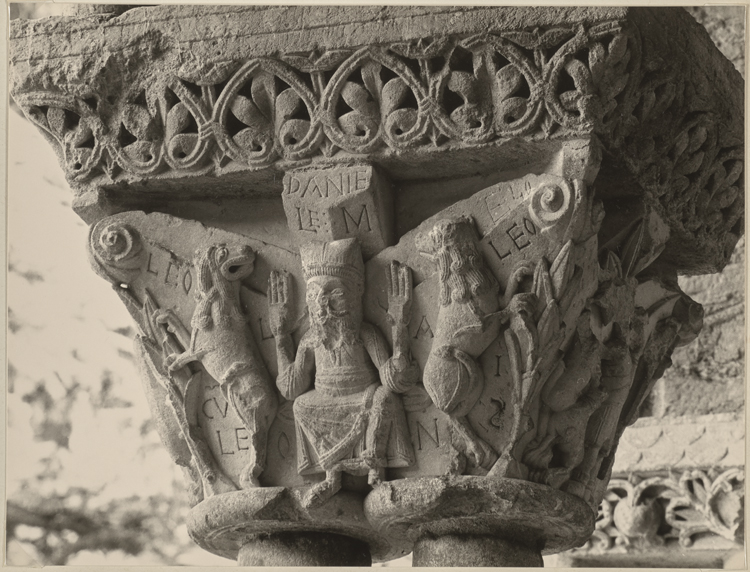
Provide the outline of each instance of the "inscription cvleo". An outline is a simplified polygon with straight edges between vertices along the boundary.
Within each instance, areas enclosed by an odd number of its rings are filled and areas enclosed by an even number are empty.
[[[222,427],[214,429],[218,451],[222,456],[233,455],[238,452],[249,450],[249,445],[250,435],[246,428],[241,426],[235,427],[219,426]],[[229,404],[226,400],[216,396],[212,396],[204,400],[200,410],[204,418],[209,420],[220,419],[227,419],[229,412]],[[219,388],[218,384],[206,388],[210,390],[215,390]],[[205,428],[205,423],[200,424]],[[231,419],[227,422],[232,423]]]

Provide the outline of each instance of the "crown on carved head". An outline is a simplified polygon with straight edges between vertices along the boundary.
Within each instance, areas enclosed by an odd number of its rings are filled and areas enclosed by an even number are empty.
[[[305,280],[318,276],[325,276],[336,277],[360,286],[364,286],[364,265],[360,246],[356,239],[351,238],[328,242],[311,242],[300,247],[300,252]]]

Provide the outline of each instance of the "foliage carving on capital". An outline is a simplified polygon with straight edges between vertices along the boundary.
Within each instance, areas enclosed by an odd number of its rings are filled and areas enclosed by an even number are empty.
[[[415,147],[444,147],[447,142],[472,146],[521,135],[550,136],[557,131],[573,134],[612,122],[618,97],[633,83],[630,72],[637,68],[637,53],[633,57],[634,40],[619,22],[605,22],[591,27],[563,26],[542,32],[514,32],[464,37],[445,36],[417,42],[248,59],[203,64],[186,59],[177,72],[132,88],[111,102],[94,93],[80,97],[41,92],[14,95],[33,121],[66,149],[67,156],[92,155],[69,172],[76,177],[88,178],[106,175],[117,181],[120,172],[145,175],[163,171],[194,172],[209,169],[221,170],[230,162],[252,167],[264,166],[279,160],[298,160],[318,155],[331,156],[339,152],[362,154],[388,148],[397,151]],[[74,149],[94,149],[86,153]]]
[[[725,260],[741,233],[743,164],[741,135],[722,128],[722,119],[706,108],[701,94],[710,88],[705,77],[665,60],[634,26],[617,20],[588,25],[578,24],[468,36],[442,36],[389,44],[258,57],[242,60],[200,61],[180,51],[180,65],[163,73],[154,69],[147,80],[111,95],[77,87],[75,92],[42,90],[13,93],[15,100],[58,150],[70,181],[82,186],[198,174],[224,175],[240,170],[257,170],[297,162],[347,160],[365,154],[375,161],[397,155],[409,161],[415,151],[427,153],[501,145],[511,139],[568,139],[596,134],[609,152],[619,157],[680,239],[707,251],[702,256]],[[684,252],[668,251],[678,264],[710,266],[713,262],[691,260]]]

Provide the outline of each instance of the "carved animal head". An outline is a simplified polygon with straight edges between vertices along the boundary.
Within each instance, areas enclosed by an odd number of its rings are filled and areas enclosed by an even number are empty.
[[[216,244],[197,252],[198,284],[196,290],[196,296],[199,301],[192,323],[192,327],[205,328],[210,327],[212,323],[211,311],[214,303],[219,303],[219,315],[226,315],[232,318],[241,319],[242,315],[238,305],[229,303],[238,296],[239,288],[231,285],[252,273],[254,267],[255,253],[246,245],[236,245]]]
[[[441,305],[449,305],[452,301],[464,303],[472,297],[500,289],[497,282],[487,268],[483,258],[477,247],[478,237],[471,217],[460,216],[441,220],[435,224],[425,245],[429,249],[421,253],[437,262],[441,291]]]
[[[205,255],[212,258],[212,262],[222,277],[229,281],[233,281],[240,280],[250,275],[254,269],[255,253],[248,245],[233,245],[220,244],[209,247]]]

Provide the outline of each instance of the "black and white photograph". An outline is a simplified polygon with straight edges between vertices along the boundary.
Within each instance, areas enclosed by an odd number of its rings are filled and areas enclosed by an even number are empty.
[[[298,567],[481,567],[747,569],[745,546],[745,36],[747,13],[745,4],[549,6],[412,4],[107,4],[23,1],[6,3],[6,220],[5,567]]]

